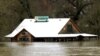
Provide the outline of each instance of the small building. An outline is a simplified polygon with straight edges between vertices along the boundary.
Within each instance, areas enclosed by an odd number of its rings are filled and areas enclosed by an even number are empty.
[[[70,38],[75,38],[80,36],[89,37],[93,36],[97,36],[97,35],[82,33],[81,34],[80,30],[76,24],[69,18],[50,18],[47,16],[35,16],[35,18],[33,19],[24,19],[15,30],[11,33],[5,36],[6,37],[12,38],[11,39],[11,41],[19,42],[20,41],[32,41],[30,42],[35,41],[65,41],[69,39]]]

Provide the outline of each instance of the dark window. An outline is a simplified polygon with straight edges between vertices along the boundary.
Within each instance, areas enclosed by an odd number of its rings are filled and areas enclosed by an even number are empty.
[[[27,32],[26,31],[22,31],[22,35],[25,35]]]
[[[69,33],[73,33],[74,32],[72,26],[73,25],[67,25],[67,32]]]
[[[19,38],[19,41],[24,42],[30,41],[28,40],[30,39],[26,37],[23,37]]]

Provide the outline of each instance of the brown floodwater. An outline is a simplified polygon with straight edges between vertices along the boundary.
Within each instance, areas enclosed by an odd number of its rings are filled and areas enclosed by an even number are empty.
[[[66,42],[0,42],[0,56],[100,56],[100,40],[95,40],[97,41],[80,41]]]

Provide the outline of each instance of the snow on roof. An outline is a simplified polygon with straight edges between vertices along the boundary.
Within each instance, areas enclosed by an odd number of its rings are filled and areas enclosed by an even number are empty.
[[[5,36],[6,37],[13,37],[17,35],[21,30],[25,29],[26,30],[35,37],[39,38],[38,37],[40,38],[41,37],[76,37],[81,35],[82,36],[87,36],[85,37],[92,36],[98,36],[96,35],[83,33],[79,33],[69,34],[58,34],[65,25],[67,23],[69,23],[67,22],[71,19],[69,18],[51,18],[47,20],[49,21],[47,22],[35,22],[35,19],[24,19],[20,25],[10,34]]]
[[[70,19],[71,18],[52,18],[48,19],[48,22],[35,22],[35,19],[24,19],[22,22],[11,34],[5,36],[8,37],[13,37],[18,34],[21,30],[25,29],[26,30],[34,36],[37,37],[42,37],[49,36],[47,37],[51,36],[55,36],[58,35],[58,34],[60,31],[64,26]]]
[[[89,37],[97,36],[97,35],[85,33],[75,33],[73,34],[59,34],[59,37],[76,37],[80,36]]]

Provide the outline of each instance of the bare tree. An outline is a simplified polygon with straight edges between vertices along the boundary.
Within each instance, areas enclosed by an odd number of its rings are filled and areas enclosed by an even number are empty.
[[[24,9],[26,11],[29,18],[33,18],[30,8],[29,1],[27,0],[18,0]]]
[[[71,18],[76,21],[78,20],[81,13],[85,14],[84,13],[84,9],[90,5],[94,4],[93,3],[89,1],[90,2],[85,3],[84,1],[78,0],[66,0],[72,5],[73,5],[74,8],[76,8],[76,12],[74,16]],[[80,3],[81,2],[83,3]]]
[[[68,17],[73,18],[71,19],[75,21],[79,20],[79,16],[82,15],[86,14],[85,11],[87,10],[84,10],[88,7],[90,7],[88,6],[93,4],[92,1],[84,0],[65,0],[66,2],[62,4],[62,6],[65,5],[65,7],[61,9],[64,9],[62,11],[60,10],[57,14],[57,16],[63,15],[64,17]],[[56,2],[55,1],[55,3],[56,3]]]

